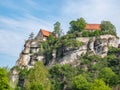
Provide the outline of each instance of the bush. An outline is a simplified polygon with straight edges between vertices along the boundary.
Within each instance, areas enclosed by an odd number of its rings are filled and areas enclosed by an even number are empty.
[[[108,86],[107,86],[103,80],[96,79],[92,85],[92,87],[88,90],[113,90]]]
[[[110,84],[108,85],[113,86],[116,81],[115,82],[116,75],[110,68],[106,67],[104,68],[99,72],[98,77],[99,78],[103,80],[105,82],[107,83],[105,84]]]
[[[76,90],[89,90],[90,86],[90,83],[81,75],[76,76],[73,80],[73,89]]]
[[[10,90],[10,86],[7,74],[8,74],[6,68],[1,68],[0,66],[0,90]]]

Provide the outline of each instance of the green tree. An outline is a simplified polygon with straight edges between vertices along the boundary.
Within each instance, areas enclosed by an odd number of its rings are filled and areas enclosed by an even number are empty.
[[[100,30],[96,30],[95,32],[94,30],[94,36],[99,36],[100,34]]]
[[[96,79],[89,90],[113,90],[108,86],[107,86],[103,80],[100,80]]]
[[[34,35],[33,31],[29,36],[29,40],[32,40],[34,36]]]
[[[19,87],[23,88],[24,84],[24,82],[28,73],[28,71],[25,67],[24,69],[21,69],[19,73],[19,81],[17,85]]]
[[[55,65],[52,67],[51,67],[49,71],[52,85],[52,90],[63,90],[65,86],[69,87],[70,89],[72,85],[72,79],[75,75],[76,74],[75,70],[76,69],[67,64],[64,65]]]
[[[113,72],[111,68],[106,67],[104,68],[99,72],[98,77],[98,78],[102,79],[105,83],[111,85],[109,86],[114,85],[115,81],[116,83],[115,77],[116,79],[116,74]]]
[[[62,31],[61,27],[59,26],[61,26],[60,22],[57,21],[54,25],[54,29],[53,33],[57,34],[58,37],[61,37],[63,32]]]
[[[37,82],[33,82],[30,88],[30,90],[45,90],[42,84]]]
[[[47,40],[49,45],[52,46],[54,44],[55,40],[54,36],[52,35],[51,34],[48,38],[48,40]]]
[[[40,61],[36,63],[33,69],[30,70],[28,74],[27,79],[25,81],[25,89],[28,90],[50,90],[50,82],[48,78],[48,72],[46,68],[45,67],[42,62],[40,62]],[[35,88],[37,89],[32,89]]]
[[[7,74],[7,70],[5,68],[1,68],[0,66],[0,90],[10,90],[10,87]]]
[[[116,33],[116,29],[114,25],[109,21],[102,21],[100,27],[101,27],[101,31],[109,32],[117,34]]]
[[[89,33],[91,32],[88,31],[83,31],[82,33],[82,37],[89,37]]]
[[[80,18],[75,21],[74,20],[69,23],[70,25],[70,31],[69,29],[68,33],[72,33],[76,31],[79,32],[80,32],[85,29],[86,24],[86,20],[85,22],[84,18]]]
[[[81,75],[79,75],[75,77],[73,81],[73,88],[76,90],[89,90],[90,86],[90,84],[86,79],[86,78]]]

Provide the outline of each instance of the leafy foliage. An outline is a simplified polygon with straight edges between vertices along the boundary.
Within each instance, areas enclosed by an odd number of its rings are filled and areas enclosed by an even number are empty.
[[[90,86],[90,83],[85,79],[87,78],[85,78],[81,75],[79,75],[75,77],[73,81],[73,86],[75,90],[89,90]]]
[[[101,24],[101,30],[107,32],[112,32],[116,33],[116,29],[114,25],[109,21],[102,21]]]
[[[7,72],[6,68],[1,68],[0,66],[0,90],[10,90],[10,86],[7,74]]]
[[[35,64],[34,68],[30,70],[27,77],[25,81],[25,89],[28,90],[50,90],[50,82],[48,78],[48,72],[44,65],[43,66],[42,62],[39,62]]]
[[[86,20],[85,22],[84,18],[80,18],[75,21],[74,20],[69,23],[70,25],[70,31],[69,29],[68,33],[72,33],[76,31],[80,32],[85,29],[86,24]]]
[[[105,84],[105,82],[101,80],[97,79],[96,79],[92,85],[90,89],[91,90],[111,90],[111,88]]]
[[[33,82],[31,85],[30,90],[46,90],[44,89],[42,84],[37,82]]]
[[[17,87],[19,87],[23,88],[25,80],[28,74],[28,70],[25,68],[23,69],[21,69],[19,73],[19,81]]]
[[[115,84],[116,82],[115,77],[116,79],[116,75],[115,74],[110,68],[106,67],[102,69],[99,73],[98,77],[101,79],[103,79],[104,83],[105,81],[107,85],[108,84],[111,86]]]
[[[106,33],[106,31],[98,30],[93,31],[93,32],[85,30],[86,31],[82,31],[82,35],[80,36],[85,37],[91,37],[103,35],[109,34],[117,36],[116,35],[116,33],[111,31],[107,31]]]
[[[67,65],[56,65],[51,68],[50,69],[49,71],[51,80],[52,88],[51,86],[52,90],[63,90],[64,86],[66,85],[68,85],[66,86],[70,88],[72,84],[72,79],[75,74],[76,74],[75,69],[70,66],[71,65],[65,64]]]
[[[63,33],[61,28],[60,25],[61,25],[60,22],[57,21],[54,25],[54,29],[53,33],[54,33],[60,38],[61,37]]]

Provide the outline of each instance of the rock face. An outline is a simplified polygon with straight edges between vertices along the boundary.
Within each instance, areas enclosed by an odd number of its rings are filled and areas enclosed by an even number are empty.
[[[13,88],[15,88],[17,81],[18,83],[19,75],[18,77],[19,72],[15,69],[14,70],[13,68],[11,77],[10,82],[10,86]]]
[[[108,47],[111,46],[117,48],[118,48],[118,44],[119,40],[116,36],[110,35],[102,35],[98,37],[81,37],[75,38],[79,41],[85,43],[85,44],[73,50],[69,50],[69,48],[65,53],[64,51],[64,56],[61,58],[56,58],[56,53],[51,54],[53,55],[53,59],[51,61],[48,65],[54,64],[58,63],[63,64],[69,63],[68,64],[76,65],[80,63],[78,59],[81,55],[82,54],[88,53],[88,55],[93,54],[98,55],[102,57],[106,56],[108,51]],[[39,47],[40,43],[40,41],[43,41],[41,40],[30,40],[26,41],[26,42],[24,46],[24,49],[20,55],[20,56],[16,63],[16,66],[22,67],[26,67],[30,68],[33,67],[34,63],[35,63],[40,60],[43,60],[41,61],[45,62],[45,57],[41,54],[40,53]]]
[[[23,67],[27,65],[30,60],[30,47],[31,41],[26,41],[24,47],[24,49],[21,53],[19,58],[16,63],[17,66]]]
[[[77,60],[81,55],[82,54],[88,53],[88,55],[93,54],[98,55],[102,57],[105,57],[107,54],[109,46],[111,46],[117,48],[118,48],[118,45],[119,39],[115,37],[117,36],[110,35],[102,35],[99,37],[80,37],[76,39],[78,40],[85,43],[85,45],[79,47],[78,49],[71,52],[68,52],[64,57],[59,60],[59,63],[62,64],[67,64],[65,63],[72,64],[79,64],[79,61]]]

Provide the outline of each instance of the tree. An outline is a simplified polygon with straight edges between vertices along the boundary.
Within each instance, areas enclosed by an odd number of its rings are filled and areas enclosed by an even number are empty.
[[[96,79],[89,90],[111,90],[111,88],[105,84],[106,83],[102,80],[100,80]]]
[[[0,90],[10,90],[10,87],[7,75],[7,70],[4,68],[0,68]]]
[[[37,82],[33,82],[30,89],[33,90],[44,90],[44,88],[42,84]]]
[[[32,40],[34,36],[34,35],[33,31],[29,36],[29,40]]]
[[[61,26],[60,22],[57,21],[54,25],[54,29],[53,33],[57,34],[58,37],[61,37],[63,32],[62,31],[61,27],[59,26]]]
[[[85,22],[84,18],[79,18],[81,19],[77,19],[75,22],[74,20],[69,23],[70,25],[70,31],[69,29],[68,33],[72,33],[76,31],[79,32],[80,32],[85,29],[86,24],[86,20]]]
[[[26,76],[27,76],[28,72],[29,71],[25,68],[23,69],[21,69],[19,73],[19,78],[18,85],[16,86],[21,86],[19,87],[23,88]]]
[[[52,35],[51,34],[48,38],[48,42],[51,47],[54,43],[55,41],[55,39],[53,35]]]
[[[109,32],[117,34],[116,33],[116,29],[114,25],[109,21],[102,21],[100,27],[101,27],[101,31]]]
[[[94,36],[99,36],[100,34],[100,30],[96,30],[95,32],[94,30]]]
[[[83,31],[82,33],[82,37],[89,37],[89,33],[91,32],[88,31]]]
[[[28,90],[50,90],[50,82],[48,78],[48,72],[46,68],[45,67],[42,62],[41,63],[40,61],[36,63],[33,69],[30,70],[27,77],[25,81],[25,89]]]
[[[73,81],[73,88],[76,90],[89,90],[90,86],[90,84],[86,79],[86,78],[81,75],[79,75],[75,77]]]
[[[63,65],[55,65],[51,67],[49,71],[51,79],[52,86],[52,90],[64,90],[62,89],[66,88],[66,86],[70,88],[71,88],[72,84],[72,79],[76,73],[75,70],[76,69],[67,64]]]
[[[116,83],[115,77],[116,79],[116,74],[112,71],[113,70],[107,67],[106,67],[104,68],[99,72],[98,77],[98,78],[102,79],[105,83],[110,85],[110,86],[114,85],[115,81]]]

